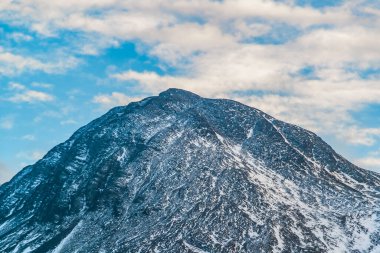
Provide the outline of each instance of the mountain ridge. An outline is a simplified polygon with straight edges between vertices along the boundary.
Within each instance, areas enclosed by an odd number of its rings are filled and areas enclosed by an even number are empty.
[[[254,249],[258,252],[377,252],[380,248],[380,228],[379,215],[380,175],[358,168],[339,155],[317,135],[300,127],[282,122],[258,110],[232,100],[220,99],[206,99],[188,91],[170,89],[156,96],[115,108],[76,131],[67,141],[56,146],[34,165],[26,167],[9,182],[0,186],[0,247],[6,252],[109,252],[250,252]]]

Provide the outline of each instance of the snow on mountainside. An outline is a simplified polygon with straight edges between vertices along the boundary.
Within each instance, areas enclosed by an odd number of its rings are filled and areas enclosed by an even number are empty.
[[[206,99],[184,90],[170,89],[157,96],[114,109],[75,132],[69,140],[55,147],[34,165],[25,168],[9,182],[0,187],[0,252],[220,252],[380,252],[380,175],[357,167],[340,156],[318,136],[302,128],[279,121],[258,110],[230,100]]]

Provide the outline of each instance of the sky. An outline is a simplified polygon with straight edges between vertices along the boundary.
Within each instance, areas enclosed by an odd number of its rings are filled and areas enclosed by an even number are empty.
[[[230,98],[262,110],[279,119],[301,126],[318,134],[338,152],[360,167],[380,172],[380,1],[288,0],[238,0],[234,1],[182,0],[80,0],[1,0],[0,5],[0,184],[8,180],[25,166],[34,163],[53,147],[69,138],[74,131],[114,107],[154,95],[171,87],[182,88],[211,98]]]

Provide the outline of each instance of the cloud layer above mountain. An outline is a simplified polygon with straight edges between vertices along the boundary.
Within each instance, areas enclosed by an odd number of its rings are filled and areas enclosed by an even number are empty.
[[[9,0],[0,2],[0,19],[3,24],[1,35],[4,39],[0,47],[0,76],[3,82],[3,95],[0,101],[8,106],[20,106],[24,104],[55,103],[61,106],[52,110],[46,106],[34,117],[38,123],[43,118],[58,118],[63,122],[85,122],[87,118],[82,116],[79,120],[74,108],[97,106],[96,112],[174,87],[190,90],[205,96],[232,98],[261,109],[283,120],[300,125],[329,138],[342,150],[367,167],[377,168],[379,156],[373,152],[379,148],[380,123],[371,119],[379,112],[380,94],[380,51],[377,46],[380,39],[380,6],[374,1],[296,1],[244,0],[208,1],[204,0],[152,1],[111,0],[81,1]],[[3,131],[9,131],[9,119],[17,120],[18,111],[3,116]],[[31,85],[37,83],[53,83],[53,90]],[[364,151],[353,157],[356,147],[365,147]],[[12,88],[12,83],[19,82],[23,89]],[[67,84],[70,88],[56,88]]]

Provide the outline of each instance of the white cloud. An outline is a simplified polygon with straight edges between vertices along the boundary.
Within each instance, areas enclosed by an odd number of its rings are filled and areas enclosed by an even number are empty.
[[[11,74],[25,70],[35,70],[46,69],[47,66],[43,63],[35,59],[31,58],[25,57],[7,52],[3,50],[0,46],[0,66],[2,66],[2,69],[0,71],[0,75],[9,74]]]
[[[43,151],[37,150],[33,150],[35,151],[26,151],[20,152],[16,154],[16,157],[20,159],[23,159],[30,162],[34,162],[40,159],[44,156],[45,153]]]
[[[30,134],[27,134],[21,137],[22,140],[32,141],[36,140],[36,137],[34,135]]]
[[[60,31],[75,31],[81,34],[80,40],[74,42],[75,53],[96,55],[103,48],[117,45],[124,41],[136,42],[139,53],[155,56],[164,71],[167,67],[177,70],[175,75],[159,75],[153,72],[139,72],[128,69],[110,75],[116,79],[139,84],[142,92],[155,93],[170,87],[183,88],[210,97],[230,97],[259,108],[279,118],[321,133],[333,134],[350,144],[361,145],[374,145],[380,134],[377,128],[362,127],[352,116],[352,112],[358,112],[368,104],[380,102],[380,87],[378,83],[378,76],[371,79],[364,79],[357,73],[368,68],[380,68],[380,52],[377,45],[380,40],[380,11],[360,1],[346,1],[340,6],[321,9],[296,6],[293,1],[236,0],[216,1],[198,0],[158,1],[106,0],[88,1],[60,0],[53,1],[31,0],[29,1],[0,2],[0,18],[9,22],[23,22],[33,30],[45,36],[58,36]],[[43,63],[37,59],[22,56],[0,49],[0,64],[4,63],[0,75],[28,70],[41,70],[47,72],[62,68],[62,64]],[[297,34],[282,44],[257,44],[253,38],[276,32],[276,24],[286,24],[294,28]],[[107,108],[140,99],[116,92],[109,94],[101,94],[93,98],[93,102]],[[32,98],[45,100],[50,98],[40,94],[27,95],[26,90],[16,85],[13,90],[18,92],[17,100],[26,101]],[[313,79],[298,74],[305,67],[313,68]]]
[[[111,77],[122,81],[137,81],[140,85],[144,91],[158,92],[167,88],[176,86],[177,87],[181,87],[185,88],[192,80],[189,78],[181,77],[165,76],[161,76],[154,72],[138,72],[130,70],[124,72],[111,75]]]
[[[31,85],[31,86],[39,88],[50,89],[54,86],[53,85],[49,83],[43,83],[37,82],[33,82]]]
[[[71,121],[70,119],[66,120],[69,116],[69,115],[73,115],[73,113],[77,111],[77,108],[72,105],[68,105],[60,104],[57,110],[53,110],[51,109],[44,111],[40,112],[40,113],[38,116],[34,117],[33,122],[36,123],[40,122],[45,119],[48,118],[61,119],[61,122],[66,124],[70,122],[64,122],[67,121]]]
[[[8,88],[11,90],[25,90],[26,88],[25,86],[19,83],[12,82],[8,84]]]
[[[18,161],[17,167],[22,168],[29,165],[34,163],[41,159],[47,153],[41,150],[29,150],[27,151],[23,151],[19,152],[15,155],[15,159],[16,157]]]
[[[0,76],[5,75],[14,75],[19,74],[25,71],[42,71],[48,73],[58,73],[73,67],[77,65],[79,61],[75,57],[66,55],[64,58],[61,56],[53,56],[59,60],[48,62],[50,61],[44,62],[44,61],[27,56],[19,55],[6,50],[0,46]]]
[[[358,159],[354,162],[360,167],[373,170],[380,173],[380,157],[365,157],[363,158]]]
[[[147,0],[142,0],[137,2],[132,0],[122,1],[115,0],[97,1],[81,1],[80,5],[77,1],[68,1],[58,0],[49,2],[42,0],[34,0],[26,2],[16,2],[2,3],[1,9],[4,10],[3,19],[14,19],[21,16],[34,25],[39,32],[49,34],[58,26],[71,27],[78,29],[103,30],[104,24],[109,25],[108,20],[110,20],[119,13],[124,13],[123,17],[131,13],[139,13],[150,14],[140,16],[152,17],[170,15],[192,16],[206,18],[212,20],[225,21],[240,18],[249,18],[254,17],[274,20],[282,22],[288,22],[297,25],[308,25],[326,23],[340,24],[349,22],[355,17],[345,8],[329,8],[322,11],[308,7],[301,7],[290,4],[273,1],[255,0],[256,1],[242,0],[229,0],[221,2],[200,0],[190,1],[181,0],[177,1],[162,1],[154,2]],[[135,25],[138,30],[141,27],[146,27],[145,19],[128,19],[126,23],[124,19],[118,20],[114,19],[113,25],[127,24],[126,25]],[[90,17],[87,13],[91,10],[102,10],[107,16],[94,17]],[[118,27],[114,27],[109,32],[122,28]],[[95,22],[99,20],[105,21],[101,23]],[[66,17],[67,23],[63,23]],[[135,20],[139,22],[130,22]]]
[[[233,27],[235,31],[234,35],[240,40],[259,36],[263,35],[267,33],[271,30],[271,26],[267,24],[257,23],[253,22],[249,22],[242,20],[236,20]]]
[[[11,39],[17,42],[30,41],[34,38],[29,35],[17,32],[15,32],[13,33],[7,34],[7,38]]]
[[[40,102],[47,102],[55,100],[53,99],[55,98],[51,95],[47,93],[39,91],[31,90],[25,90],[24,92],[18,93],[14,95],[9,98],[9,101],[16,103],[29,102],[27,103]]]
[[[125,94],[117,92],[112,92],[110,95],[106,94],[102,94],[98,95],[93,98],[93,102],[101,105],[103,109],[108,109],[116,106],[125,105],[130,104],[128,103],[133,102],[143,99],[139,97],[130,97],[125,95]]]
[[[4,164],[0,162],[0,185],[10,180],[11,178],[14,174],[14,172],[13,172]]]
[[[53,101],[55,97],[45,92],[38,91],[36,90],[32,90],[21,84],[20,83],[10,82],[8,85],[8,89],[12,91],[12,95],[6,100],[16,103],[28,102],[28,103]],[[47,87],[46,84],[33,83],[32,86]]]
[[[9,116],[5,116],[7,117],[1,117],[0,120],[0,128],[10,130],[8,129],[12,129],[14,125],[14,118]]]
[[[78,124],[78,122],[72,119],[68,119],[66,120],[60,121],[60,124],[63,125],[69,125]]]
[[[131,0],[83,1],[79,4],[73,1],[56,1],[33,0],[26,2],[11,2],[2,6],[0,13],[0,18],[9,22],[23,22],[33,30],[43,35],[53,36],[61,30],[70,30],[83,32],[89,35],[98,34],[96,41],[88,39],[82,48],[83,53],[97,54],[99,42],[105,46],[116,43],[115,40],[139,40],[145,43],[156,46],[152,52],[160,56],[165,51],[189,54],[189,52],[218,47],[246,37],[262,35],[270,29],[270,25],[257,22],[253,20],[266,20],[270,22],[286,23],[303,28],[313,25],[326,24],[340,26],[355,24],[359,21],[368,23],[367,19],[353,15],[352,11],[356,6],[347,5],[340,8],[327,8],[322,11],[306,6],[302,7],[289,3],[283,3],[276,1],[254,0],[256,1],[243,0],[211,1],[203,0],[187,1],[183,0],[175,1],[161,1],[155,2],[143,0],[137,2]],[[202,20],[203,26],[195,20]]]
[[[292,4],[275,1],[255,0],[257,1],[243,0],[229,0],[221,2],[217,1],[205,1],[200,0],[196,1],[176,1],[174,4],[167,1],[165,7],[172,10],[185,14],[207,17],[219,20],[229,20],[239,18],[250,18],[254,17],[279,21],[296,25],[305,26],[316,24],[321,24],[328,23],[339,24],[349,22],[354,18],[345,8],[330,8],[323,11],[306,6],[304,7],[296,6]]]
[[[336,133],[339,136],[343,139],[352,144],[371,146],[376,143],[376,139],[380,138],[380,128],[360,128],[353,126],[355,127],[348,127]]]
[[[205,25],[186,23],[184,24],[178,24],[158,30],[150,34],[152,40],[160,42],[151,50],[150,53],[172,64],[177,64],[181,58],[188,58],[195,52],[201,51],[202,52],[207,52],[211,50],[231,48],[236,45],[235,39],[232,35],[224,34],[217,26],[205,24]]]
[[[374,66],[380,66],[380,54],[377,42],[380,38],[379,27],[367,27],[355,25],[350,25],[346,27],[331,29],[319,29],[302,36],[286,48],[289,52],[293,53],[304,60],[307,56],[307,63],[311,65],[336,66],[340,66],[344,63],[350,63],[364,68]],[[305,55],[308,51],[312,55]]]

